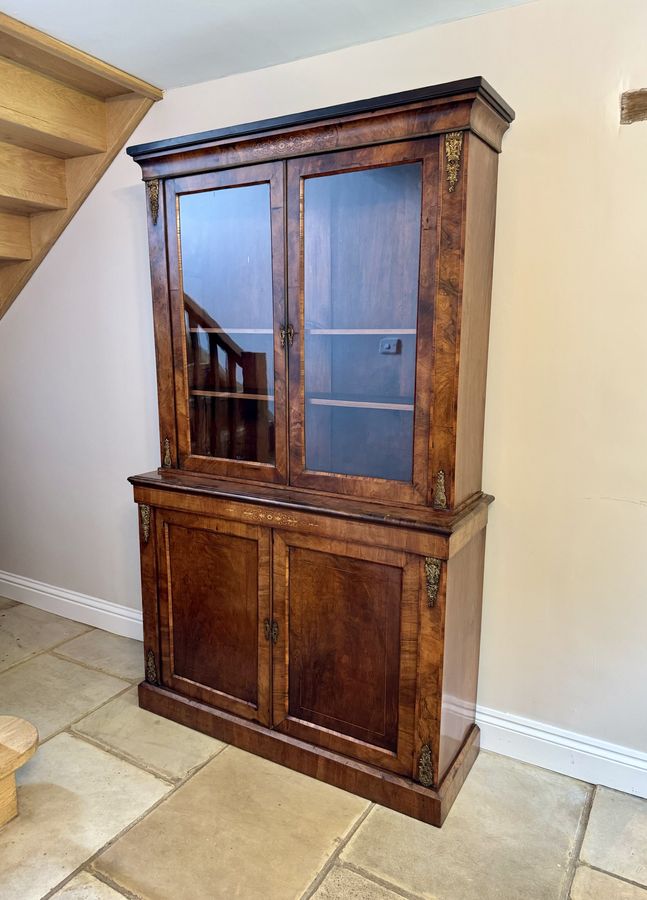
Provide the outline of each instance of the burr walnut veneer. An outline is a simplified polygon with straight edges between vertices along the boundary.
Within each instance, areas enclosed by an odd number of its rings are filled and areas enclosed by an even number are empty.
[[[487,497],[481,490],[483,427],[498,153],[513,112],[482,79],[477,78],[131,148],[146,183],[157,358],[161,467],[131,479],[139,506],[146,670],[140,705],[255,753],[440,826],[479,749],[475,716]]]

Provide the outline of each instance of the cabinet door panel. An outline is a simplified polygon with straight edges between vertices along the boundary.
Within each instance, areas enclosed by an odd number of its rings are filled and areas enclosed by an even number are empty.
[[[161,603],[160,615],[163,650],[162,680],[164,684],[186,695],[242,716],[267,724],[269,720],[269,646],[264,636],[264,620],[269,617],[269,533],[262,529],[187,515],[160,511]]]
[[[418,569],[406,554],[301,536],[274,533],[274,617],[279,624],[279,638],[274,651],[274,726],[286,733],[394,771],[411,772],[413,712],[415,695]]]
[[[288,161],[288,252],[290,320],[297,334],[290,355],[290,481],[298,486],[417,503],[426,502],[431,386],[432,325],[438,208],[437,191],[438,143],[434,140],[387,145]]]
[[[285,351],[279,332],[285,321],[284,270],[283,165],[275,163],[173,179],[167,182],[169,272],[176,379],[179,468],[260,481],[285,481],[287,477]]]

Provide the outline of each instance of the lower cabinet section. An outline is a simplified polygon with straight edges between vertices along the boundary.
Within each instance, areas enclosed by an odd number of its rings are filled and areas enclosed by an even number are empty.
[[[191,511],[192,497],[186,497],[185,509],[146,505],[141,545],[147,682],[140,689],[141,705],[195,728],[429,822],[440,825],[478,750],[478,730],[474,724],[479,640],[484,527],[480,527],[452,546],[450,536],[365,527],[365,539],[323,516],[301,530],[298,518],[279,513],[253,513],[242,503]]]

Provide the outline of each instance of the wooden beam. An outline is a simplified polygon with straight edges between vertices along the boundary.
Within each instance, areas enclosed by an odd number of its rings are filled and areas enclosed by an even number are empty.
[[[56,240],[127,140],[153,103],[150,99],[129,94],[105,102],[106,113],[108,149],[106,153],[66,160],[68,191],[68,207],[64,210],[41,213],[31,217],[33,251],[31,261],[0,267],[0,319],[2,317]]]
[[[630,124],[642,121],[647,121],[647,89],[636,89],[638,90],[626,91],[621,96],[621,124]]]
[[[60,159],[6,143],[0,143],[0,209],[11,212],[28,214],[41,211],[65,208],[67,203],[66,190],[65,161]]]
[[[0,82],[2,89],[0,96],[0,139],[37,151],[61,157],[69,157],[103,152],[106,148],[106,132],[104,102],[19,65],[10,60],[0,58]]]
[[[0,211],[0,261],[30,260],[31,253],[30,221],[29,217]]]
[[[162,90],[1,13],[0,15],[0,319],[4,314],[155,100],[162,99]]]
[[[4,14],[0,13],[0,55],[30,68],[70,86],[104,99],[128,92],[132,92],[155,101],[162,99],[163,93],[160,89],[148,83]]]

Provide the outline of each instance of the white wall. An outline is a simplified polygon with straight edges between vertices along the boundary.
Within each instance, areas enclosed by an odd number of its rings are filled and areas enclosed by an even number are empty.
[[[647,85],[647,4],[640,0],[539,0],[530,4],[282,66],[172,91],[149,115],[132,139],[133,144],[483,73],[519,116],[506,137],[501,162],[486,430],[485,489],[495,494],[488,536],[480,704],[643,751],[647,749],[647,351],[647,292],[643,275],[647,226],[647,124],[619,127],[620,91]],[[0,325],[0,569],[133,607],[139,604],[136,514],[126,476],[158,465],[153,343],[143,189],[136,164],[121,154]]]

